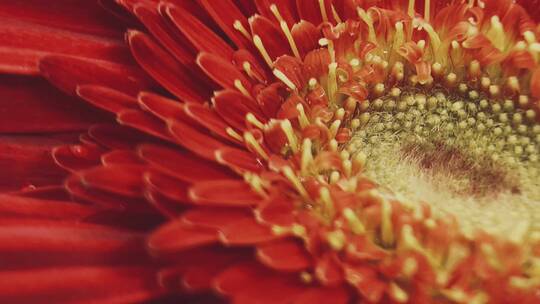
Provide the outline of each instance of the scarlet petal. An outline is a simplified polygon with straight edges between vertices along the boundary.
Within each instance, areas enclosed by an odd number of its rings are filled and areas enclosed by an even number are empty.
[[[38,64],[39,60],[43,57],[50,54],[60,54],[111,61],[121,63],[131,63],[129,59],[131,56],[123,44],[118,40],[109,39],[46,27],[31,23],[4,20],[0,28],[0,42],[2,53],[6,52],[0,59],[0,70],[4,72],[12,73],[35,74],[39,73]],[[25,62],[16,61],[13,55],[17,56],[20,51],[24,51],[24,57],[19,58]]]
[[[242,73],[233,65],[225,59],[217,55],[211,54],[212,53],[201,52],[198,56],[196,61],[200,68],[213,80],[218,84],[224,88],[235,89],[235,80],[239,80],[247,91],[250,92],[252,84],[248,81]]]
[[[212,180],[214,181],[196,182],[189,192],[190,197],[195,203],[205,205],[242,206],[249,206],[256,205],[260,202],[261,198],[259,195],[254,192],[248,184],[241,180]]]
[[[246,115],[250,113],[254,114],[259,121],[265,122],[266,120],[261,117],[260,110],[253,106],[254,101],[237,92],[230,90],[217,92],[214,98],[215,111],[231,126],[238,130],[244,131],[247,129],[245,121]]]
[[[154,172],[149,171],[144,174],[144,181],[147,185],[160,193],[168,198],[177,202],[188,202],[188,188],[189,184],[183,182],[177,179],[161,174]]]
[[[131,197],[139,197],[142,193],[142,176],[146,169],[145,167],[133,165],[115,165],[117,166],[102,167],[98,167],[81,173],[83,182],[95,188],[114,193]]]
[[[343,304],[349,303],[350,299],[350,295],[345,288],[341,287],[331,288],[327,288],[319,287],[321,288],[314,287],[305,292],[292,303],[295,304],[324,304],[328,303]]]
[[[146,27],[149,31],[166,49],[170,51],[177,60],[183,64],[188,64],[192,62],[195,57],[195,50],[185,42],[185,37],[182,35],[168,24],[163,16],[158,13],[158,3],[144,2],[139,2],[133,6],[132,10],[134,14]]]
[[[88,133],[89,136],[98,143],[110,149],[131,149],[138,145],[141,142],[157,142],[156,138],[129,127],[118,125],[120,124],[97,124],[89,128]]]
[[[299,15],[300,19],[308,21],[314,24],[319,24],[323,21],[321,13],[321,9],[318,0],[296,0],[297,8]],[[330,22],[334,22],[333,14],[332,13],[331,0],[324,0],[325,10],[328,18]]]
[[[216,290],[225,295],[232,295],[244,289],[254,280],[258,280],[266,278],[272,275],[270,271],[258,263],[254,262],[244,262],[230,267],[217,276],[214,283]]]
[[[290,271],[292,272],[301,271],[311,266],[312,262],[311,258],[308,254],[303,246],[294,240],[286,239],[261,245],[257,247],[257,256],[262,263],[271,268],[282,271]]]
[[[21,269],[29,267],[37,267],[79,265],[114,264],[125,264],[137,262],[147,262],[143,235],[122,231],[103,226],[83,223],[75,221],[63,221],[23,219],[19,218],[14,220],[4,219],[0,225],[0,251],[0,269]],[[69,208],[64,209],[69,212]],[[50,208],[54,208],[53,204]]]
[[[270,57],[274,60],[278,57],[282,55],[287,54],[290,52],[289,44],[282,31],[271,21],[267,18],[259,15],[253,15],[249,20],[250,25],[252,33],[259,36],[264,46]]]
[[[100,85],[114,88],[121,91],[134,96],[140,91],[150,87],[150,82],[140,70],[131,66],[122,65],[106,61],[79,58],[55,55],[43,58],[40,62],[39,67],[42,75],[46,77],[49,81],[69,94],[75,94],[77,85],[91,84]]]
[[[274,16],[270,9],[270,5],[275,4],[278,10],[283,18],[287,23],[290,28],[296,21],[298,19],[295,2],[294,0],[255,0],[257,7],[258,11],[262,13],[266,17],[270,19],[274,17]]]
[[[210,131],[215,133],[223,139],[236,143],[238,143],[238,141],[232,138],[226,131],[229,126],[221,117],[217,115],[215,111],[211,110],[209,107],[199,104],[190,103],[185,105],[185,111],[187,115],[188,115],[199,124],[205,127]]]
[[[99,267],[88,267],[80,266],[75,267],[51,268],[0,272],[0,291],[3,300],[7,303],[30,304],[42,302],[45,298],[47,302],[62,304],[89,303],[126,303],[143,302],[159,295],[161,292],[156,285],[153,269],[144,267]]]
[[[169,121],[169,131],[178,142],[183,146],[201,157],[211,160],[215,160],[215,151],[225,146],[224,144],[213,137],[203,133],[186,124],[179,121]]]
[[[89,168],[98,165],[100,162],[100,158],[103,152],[103,149],[96,146],[86,145],[71,145],[55,147],[52,151],[52,156],[56,163],[61,167],[70,171],[76,171]]]
[[[138,153],[145,161],[149,162],[152,166],[161,171],[187,182],[196,182],[200,181],[222,179],[232,177],[223,167],[199,158],[184,151],[174,150],[160,146],[154,145],[144,145],[139,147]]]
[[[152,135],[165,140],[171,141],[172,139],[168,133],[166,124],[162,121],[147,113],[136,109],[129,110],[123,110],[117,114],[117,121],[121,124],[132,127],[150,135]]]
[[[100,36],[121,38],[122,32],[121,24],[106,12],[96,3],[92,1],[90,2],[77,3],[70,0],[59,0],[52,2],[44,2],[37,0],[30,0],[26,1],[2,1],[0,4],[0,17],[2,20],[9,19],[32,23],[56,29],[68,30],[77,33],[85,33]]]
[[[114,150],[102,155],[101,160],[104,166],[125,165],[139,165],[143,164],[142,160],[138,156],[137,154],[130,150]]]
[[[0,115],[0,133],[33,133],[77,131],[84,130],[93,124],[105,121],[106,116],[76,98],[67,96],[57,89],[53,87],[45,79],[8,75],[0,75],[0,82]]]
[[[90,85],[83,85],[76,88],[77,95],[91,103],[96,106],[105,110],[113,113],[117,113],[124,109],[129,108],[133,108],[137,106],[137,100],[133,97],[119,91],[106,87],[102,86]]]
[[[200,86],[198,82],[192,77],[190,71],[184,66],[178,62],[149,37],[144,33],[136,31],[128,31],[128,40],[134,56],[141,66],[155,79],[169,91],[182,100],[196,102],[206,99],[204,91]]]
[[[195,208],[184,213],[181,218],[184,222],[190,225],[208,227],[218,229],[235,223],[238,221],[253,217],[253,215],[248,209],[234,208],[218,208],[212,207],[210,208]]]
[[[61,201],[38,199],[33,198],[2,194],[0,197],[0,217],[7,218],[15,217],[19,219],[32,218],[40,219],[41,218],[52,220],[59,219],[59,220],[82,219],[98,211],[96,207],[87,206],[69,202]]]
[[[200,52],[210,52],[225,58],[231,58],[233,51],[231,47],[211,30],[200,21],[184,9],[170,4],[165,10],[172,21],[197,49]]]
[[[234,24],[237,20],[242,23],[245,28],[247,28],[247,21],[241,12],[231,0],[214,1],[210,0],[200,0],[201,4],[212,18],[226,34],[235,44],[239,48],[243,47],[249,49],[251,41],[246,40],[234,27]]]
[[[246,218],[221,228],[219,237],[221,242],[227,245],[251,245],[265,242],[277,239],[278,238],[269,227],[257,222],[254,217]]]
[[[188,227],[185,223],[178,221],[171,221],[154,232],[148,241],[148,245],[152,253],[156,255],[160,255],[177,252],[191,248],[214,243],[218,240],[217,230],[200,227]]]
[[[236,172],[243,173],[247,171],[252,172],[260,172],[263,168],[261,164],[257,158],[252,154],[246,151],[234,148],[229,147],[225,147],[216,151],[216,157],[219,163],[223,164],[236,171]]]

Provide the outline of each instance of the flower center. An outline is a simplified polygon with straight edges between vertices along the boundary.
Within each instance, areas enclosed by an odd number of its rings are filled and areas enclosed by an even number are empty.
[[[540,140],[540,125],[535,122],[535,111],[525,110],[511,100],[497,101],[483,98],[477,91],[469,90],[464,86],[450,93],[443,87],[426,90],[402,90],[395,88],[387,95],[362,103],[359,115],[360,126],[354,133],[347,147],[351,154],[364,154],[367,161],[364,168],[366,176],[409,201],[424,201],[432,205],[434,212],[442,216],[449,214],[456,216],[464,233],[471,235],[477,228],[491,233],[521,237],[531,230],[540,230],[540,185],[538,181],[540,170],[539,154]],[[522,96],[520,100],[524,104],[528,97]]]

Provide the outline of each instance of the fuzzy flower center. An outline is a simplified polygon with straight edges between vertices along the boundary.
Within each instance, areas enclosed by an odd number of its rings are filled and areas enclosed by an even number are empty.
[[[366,159],[365,174],[371,179],[407,200],[428,202],[438,215],[455,215],[459,221],[464,233],[472,236],[477,229],[500,235],[506,235],[519,239],[531,230],[539,231],[540,197],[539,171],[540,125],[535,122],[535,111],[523,110],[511,100],[493,101],[462,85],[455,93],[442,87],[423,91],[394,88],[386,96],[362,102],[359,116],[360,126],[353,135],[348,145],[348,151]],[[527,102],[527,96],[521,96],[521,103]]]

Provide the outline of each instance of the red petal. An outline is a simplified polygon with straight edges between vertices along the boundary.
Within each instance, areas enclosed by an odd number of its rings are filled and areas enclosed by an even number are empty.
[[[160,95],[147,92],[141,92],[138,97],[139,102],[141,107],[146,111],[150,112],[164,121],[171,120],[180,120],[190,124],[194,123],[192,119],[185,113],[186,104],[177,100],[166,98]]]
[[[188,190],[189,184],[183,182],[174,178],[154,172],[145,172],[143,179],[147,186],[158,192],[176,203],[181,202],[189,202],[188,194]]]
[[[104,121],[107,117],[79,100],[65,95],[64,93],[53,87],[46,81],[42,79],[8,75],[1,75],[0,80],[0,122],[0,133],[38,133],[75,131],[86,130],[90,125]]]
[[[258,194],[255,193],[247,183],[241,180],[212,180],[214,181],[196,182],[189,192],[190,197],[196,204],[211,205],[236,206],[247,206],[256,205],[260,202],[261,198]]]
[[[39,60],[43,57],[50,54],[67,55],[111,61],[121,63],[132,63],[130,54],[121,41],[87,35],[51,28],[30,23],[11,21],[4,19],[0,28],[0,44],[5,55],[0,58],[0,70],[8,73],[15,72],[15,73],[22,72],[25,74],[35,74],[39,73],[38,64]],[[22,65],[10,55],[16,55],[23,50],[25,56],[20,59],[24,60],[24,65]]]
[[[138,197],[142,195],[142,176],[146,169],[145,167],[133,165],[115,165],[117,166],[99,167],[82,172],[81,175],[83,183],[98,189],[130,197]]]
[[[308,21],[314,24],[319,24],[323,21],[321,13],[321,9],[319,4],[319,0],[296,0],[297,8],[299,15],[300,19]],[[327,17],[330,22],[334,22],[331,5],[331,0],[324,0],[325,4],[325,8]]]
[[[346,289],[342,287],[330,288],[315,287],[310,289],[294,301],[293,304],[327,304],[325,303],[345,304],[350,303],[351,296]]]
[[[37,219],[41,218],[51,220],[60,219],[58,220],[82,219],[98,211],[96,208],[82,205],[66,201],[62,201],[46,200],[2,194],[0,197],[0,217],[5,218],[16,218],[20,220],[27,218],[33,218]]]
[[[157,81],[173,94],[182,100],[196,102],[207,99],[206,94],[206,90],[200,86],[199,82],[195,79],[188,69],[173,58],[147,35],[143,33],[133,30],[128,32],[127,36],[133,55],[142,67]]]
[[[287,23],[290,28],[298,19],[296,9],[296,5],[294,0],[255,0],[258,10],[262,14],[267,18],[270,19],[274,18],[274,16],[270,9],[270,5],[275,4],[280,14]]]
[[[197,56],[196,62],[199,66],[211,79],[224,88],[236,89],[234,83],[236,80],[240,80],[246,90],[250,93],[252,85],[238,69],[227,60],[219,56],[210,53],[202,52]]]
[[[186,113],[194,120],[199,124],[205,127],[210,131],[215,133],[221,137],[221,138],[231,142],[238,143],[238,141],[232,138],[226,131],[229,126],[226,122],[207,106],[199,104],[190,103],[186,104],[184,109]]]
[[[207,229],[200,227],[188,227],[185,223],[178,221],[171,221],[163,226],[153,233],[148,241],[148,245],[153,254],[160,255],[177,252],[195,247],[206,245],[214,243],[218,240],[217,232],[213,229]]]
[[[241,245],[239,246],[251,245],[271,241],[280,237],[276,236],[269,227],[257,222],[253,215],[251,218],[247,218],[237,221],[219,229],[219,240],[226,245]]]
[[[129,108],[133,108],[137,106],[137,100],[133,97],[116,90],[106,87],[102,86],[90,85],[83,85],[76,88],[77,95],[94,105],[105,110],[113,113],[117,113],[124,109]]]
[[[144,145],[138,148],[138,154],[151,165],[157,169],[177,178],[184,181],[191,182],[229,178],[232,175],[223,167],[199,158],[184,151],[170,149],[155,145]]]
[[[312,265],[312,259],[306,251],[304,247],[297,240],[287,239],[261,245],[257,247],[257,256],[261,262],[267,266],[280,271],[287,271],[296,272],[306,269]]]
[[[52,151],[52,156],[57,164],[61,167],[67,170],[72,171],[76,171],[89,168],[100,164],[100,158],[104,150],[96,146],[86,145],[68,145],[64,146],[55,147]]]
[[[172,21],[197,49],[200,52],[206,52],[213,53],[224,58],[231,58],[233,51],[231,47],[210,29],[192,15],[182,8],[172,5],[168,5],[166,11]]]
[[[132,149],[140,143],[143,142],[154,142],[158,141],[156,138],[129,127],[118,125],[120,124],[101,124],[92,126],[87,133],[91,138],[100,144],[111,149]]]
[[[311,23],[304,20],[299,21],[301,22],[295,24],[291,29],[291,33],[296,44],[302,57],[303,57],[309,52],[319,47],[318,42],[320,38],[322,38],[321,32]]]
[[[180,144],[194,153],[204,158],[211,160],[215,160],[215,151],[225,146],[225,144],[212,137],[200,132],[191,126],[179,121],[169,121],[169,130],[172,135]]]
[[[247,21],[240,11],[231,0],[211,1],[213,0],[201,0],[200,3],[206,10],[230,39],[233,41],[238,48],[244,48],[249,49],[251,46],[251,41],[249,41],[237,30],[233,26],[237,20],[243,24],[244,28],[247,28]]]
[[[138,156],[136,153],[130,150],[114,150],[102,155],[101,160],[104,166],[125,165],[139,165],[143,164],[142,160]]]
[[[121,124],[132,127],[143,132],[157,137],[165,140],[172,141],[172,140],[167,129],[167,125],[162,121],[156,118],[150,114],[142,111],[133,109],[134,110],[124,110],[118,113],[117,117],[117,121]]]
[[[12,220],[4,219],[0,225],[0,257],[1,261],[0,268],[5,269],[21,269],[33,267],[108,264],[116,265],[137,262],[147,262],[143,235],[122,231],[103,226],[88,224],[77,222],[41,220],[24,220],[20,219]]]
[[[155,3],[142,2],[135,5],[132,10],[137,17],[146,27],[152,35],[154,37],[180,62],[183,64],[188,64],[194,61],[195,55],[195,50],[188,44],[184,42],[186,38],[182,35],[166,22],[165,18],[159,14],[156,1]]]
[[[251,153],[247,152],[247,151],[229,147],[225,147],[216,151],[216,158],[218,162],[227,166],[237,172],[241,174],[247,171],[252,172],[260,172],[264,168],[260,161]]]
[[[227,295],[233,295],[245,289],[249,284],[255,280],[263,280],[273,275],[270,270],[255,262],[243,262],[243,263],[231,266],[216,277],[214,283],[215,288],[221,293]]]
[[[123,30],[121,26],[116,19],[107,14],[96,2],[76,2],[69,0],[57,0],[53,2],[36,0],[28,0],[24,1],[2,1],[0,4],[0,19],[4,20],[9,19],[37,24],[57,29],[69,30],[78,33],[94,34],[98,36],[117,37],[121,37]]]
[[[274,60],[278,57],[285,54],[289,54],[291,51],[288,42],[280,28],[278,27],[272,22],[268,18],[258,15],[253,15],[249,20],[250,25],[252,33],[259,36],[264,46],[270,57]]]
[[[55,56],[48,56],[41,60],[39,65],[41,73],[51,82],[69,94],[74,94],[78,85],[91,84],[102,85],[114,88],[128,94],[135,95],[141,90],[149,87],[150,82],[143,73],[139,69],[134,67],[116,64],[111,62],[54,55]]]
[[[190,225],[207,227],[216,229],[220,229],[229,225],[248,218],[253,218],[253,213],[246,209],[232,208],[218,208],[212,207],[210,208],[195,208],[184,213],[181,217],[182,221]]]
[[[41,303],[45,300],[50,303],[62,304],[91,303],[105,303],[114,304],[143,302],[157,296],[161,293],[155,282],[155,271],[149,268],[137,267],[82,267],[36,269],[21,271],[0,272],[0,293],[5,303],[29,304]]]

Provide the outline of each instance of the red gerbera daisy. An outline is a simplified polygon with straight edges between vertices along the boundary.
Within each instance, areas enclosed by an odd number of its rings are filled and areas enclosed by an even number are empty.
[[[184,303],[540,303],[540,125],[538,119],[540,88],[538,7],[525,0],[524,7],[509,0],[460,1],[244,0],[103,0],[98,2],[78,0],[32,1],[0,1],[0,94],[3,98],[1,154],[5,174],[0,199],[0,298],[6,303],[121,303],[174,301]]]

